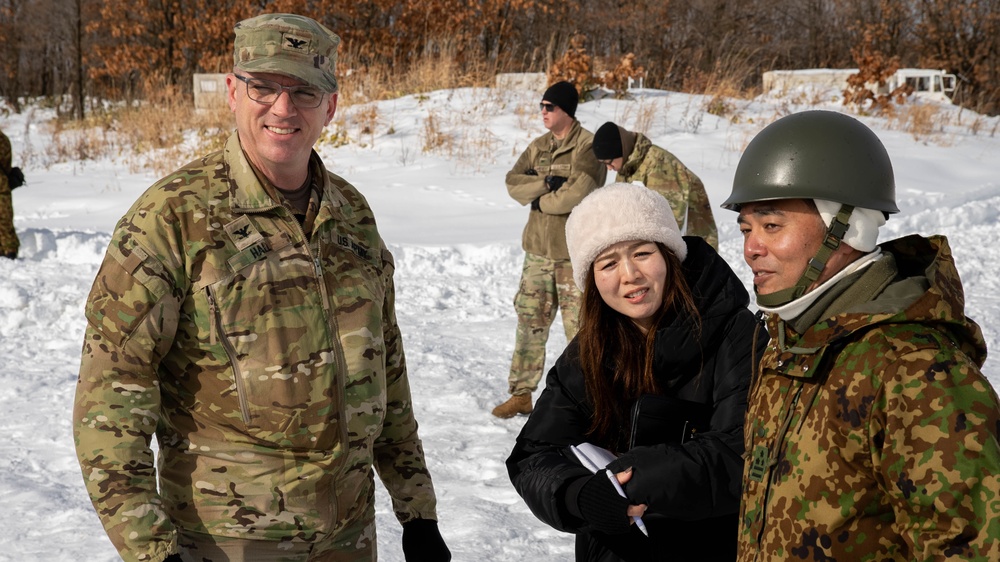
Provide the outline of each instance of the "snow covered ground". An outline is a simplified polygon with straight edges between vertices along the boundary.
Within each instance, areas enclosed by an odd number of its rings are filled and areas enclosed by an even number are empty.
[[[543,132],[536,92],[460,89],[379,102],[374,107],[378,120],[373,133],[362,133],[364,107],[345,108],[340,115],[354,143],[318,149],[329,167],[353,181],[369,198],[384,237],[397,258],[397,307],[405,342],[418,421],[439,496],[440,527],[457,561],[572,560],[573,539],[536,521],[512,489],[503,463],[525,418],[498,421],[488,411],[505,396],[516,321],[512,308],[522,257],[519,241],[527,211],[507,196],[503,176],[530,140]],[[17,116],[0,106],[0,126],[12,140],[16,165],[23,166],[30,184],[14,192],[15,222],[22,241],[21,260],[0,260],[0,430],[0,560],[61,562],[85,559],[100,562],[118,560],[88,500],[74,453],[70,419],[84,326],[83,305],[114,224],[156,175],[130,173],[123,163],[111,160],[56,162],[46,155],[48,110],[33,107]],[[882,240],[916,232],[948,235],[965,285],[968,311],[983,327],[990,349],[1000,350],[1000,143],[997,118],[985,118],[949,106],[938,109],[943,123],[930,134],[916,136],[883,119],[863,118],[884,141],[895,166],[900,212],[883,229]],[[647,131],[654,142],[675,153],[705,181],[719,223],[722,254],[747,281],[735,213],[716,207],[727,197],[740,153],[756,132],[782,114],[809,109],[843,109],[829,94],[811,92],[728,102],[733,113],[723,118],[705,112],[706,97],[642,89],[630,100],[602,99],[581,104],[576,115],[590,131],[609,120]],[[383,490],[378,495],[379,548],[383,561],[402,561],[400,531]],[[566,343],[558,319],[549,344],[550,366]],[[1000,386],[1000,365],[990,358],[985,369],[994,386]]]

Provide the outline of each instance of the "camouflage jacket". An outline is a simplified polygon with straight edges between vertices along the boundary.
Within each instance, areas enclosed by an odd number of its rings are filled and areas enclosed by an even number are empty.
[[[6,135],[0,130],[0,256],[15,257],[19,250],[19,242],[14,225],[14,217],[12,199],[12,192],[7,175],[10,171],[12,166],[12,154],[11,143]]]
[[[979,326],[964,315],[964,295],[946,238],[910,236],[881,245],[886,256],[853,279],[845,279],[847,291],[833,301],[817,302],[825,313],[800,334],[774,316],[767,319],[771,341],[760,362],[760,372],[751,391],[745,429],[747,460],[744,474],[739,561],[800,560],[838,562],[940,560],[1000,560],[1000,409],[995,391],[980,370],[987,351]],[[874,298],[852,299],[850,292],[866,285]]]
[[[578,120],[574,122],[566,137],[560,142],[549,132],[534,140],[521,155],[510,172],[506,176],[506,184],[510,196],[523,205],[528,205],[539,196],[539,211],[531,211],[522,235],[522,247],[528,253],[556,260],[569,260],[565,234],[565,224],[572,209],[587,195],[604,184],[607,170],[594,157],[592,149],[593,134],[582,128]],[[554,192],[549,192],[543,178],[548,175],[568,177],[564,185]],[[533,169],[538,175],[526,174]]]
[[[683,234],[702,237],[718,250],[718,234],[709,199],[702,181],[673,154],[653,144],[647,137],[640,133],[636,133],[635,147],[617,175],[616,181],[626,183],[638,182],[664,196],[670,203],[677,221]]]
[[[119,222],[86,305],[87,326],[74,413],[76,447],[88,490],[105,529],[125,560],[161,560],[175,549],[177,527],[208,534],[272,540],[312,541],[337,539],[343,530],[374,519],[372,464],[388,490],[401,523],[415,518],[436,519],[434,494],[413,415],[401,339],[394,312],[393,260],[381,239],[366,200],[347,181],[326,172],[315,153],[310,163],[322,193],[309,238],[287,207],[275,203],[255,176],[234,133],[223,150],[191,163],[152,186]],[[149,439],[155,434],[160,449],[155,471]]]

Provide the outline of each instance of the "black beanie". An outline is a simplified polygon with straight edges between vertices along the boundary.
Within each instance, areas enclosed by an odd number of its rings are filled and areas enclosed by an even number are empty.
[[[623,156],[623,145],[619,127],[614,122],[606,122],[595,132],[592,144],[594,155],[597,160],[612,160]]]
[[[571,117],[575,118],[575,112],[578,104],[579,96],[575,87],[570,83],[566,81],[561,81],[554,84],[547,89],[543,95],[542,100],[550,102],[560,108]]]

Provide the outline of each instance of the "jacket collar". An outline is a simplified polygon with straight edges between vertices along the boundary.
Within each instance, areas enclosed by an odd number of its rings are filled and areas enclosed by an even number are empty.
[[[227,140],[224,150],[225,160],[230,168],[228,189],[233,213],[247,213],[269,211],[281,206],[268,191],[268,187],[264,185],[243,151],[237,131],[233,133]],[[309,165],[315,181],[320,183],[321,200],[316,219],[316,225],[331,219],[344,220],[353,216],[353,211],[342,193],[331,180],[318,154],[314,150],[310,157]]]
[[[635,145],[630,154],[627,160],[621,167],[620,174],[627,176],[633,175],[638,169],[644,160],[652,144],[649,138],[640,133],[636,133]]]
[[[917,234],[880,244],[882,251],[894,259],[896,273],[890,281],[868,298],[855,298],[855,302],[825,303],[828,314],[820,315],[820,319],[811,325],[802,329],[801,336],[774,315],[768,317],[767,326],[773,342],[779,344],[779,361],[804,361],[804,355],[819,355],[822,349],[856,333],[877,325],[914,323],[936,326],[955,340],[957,345],[975,361],[980,364],[985,360],[986,347],[980,326],[964,315],[964,291],[946,238],[942,236],[922,237]],[[884,275],[880,268],[866,271],[861,275]]]

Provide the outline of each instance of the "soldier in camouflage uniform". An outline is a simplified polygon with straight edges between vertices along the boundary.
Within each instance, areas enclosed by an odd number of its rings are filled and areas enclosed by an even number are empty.
[[[373,466],[391,496],[396,516],[402,524],[405,560],[451,560],[436,524],[436,500],[413,413],[401,338],[394,314],[393,258],[384,245],[365,197],[343,179],[327,171],[312,146],[336,112],[336,35],[309,18],[274,13],[243,21],[235,27],[235,71],[227,77],[229,101],[238,125],[223,150],[190,163],[152,186],[119,222],[86,305],[87,326],[74,413],[76,446],[88,492],[110,538],[125,561],[261,560],[302,561],[377,560]],[[155,436],[160,451],[155,467],[149,441]]]
[[[13,218],[12,191],[8,179],[12,166],[12,154],[11,143],[6,135],[0,130],[0,257],[16,259],[19,249],[19,241],[14,227]]]
[[[745,252],[770,337],[752,387],[745,427],[746,452],[738,560],[742,562],[784,560],[835,561],[1000,560],[1000,407],[997,395],[980,370],[988,352],[979,326],[965,314],[962,285],[946,238],[913,235],[875,245],[879,228],[896,209],[893,171],[886,151],[874,133],[854,119],[835,112],[809,111],[784,117],[764,129],[747,148],[738,166],[731,195],[723,206],[738,211]]]
[[[612,122],[607,122],[594,133],[593,147],[594,155],[608,170],[617,172],[616,182],[629,183],[639,183],[663,195],[670,203],[682,234],[702,237],[718,251],[718,231],[703,182],[673,154],[654,144],[643,134],[628,131]]]
[[[571,83],[563,81],[550,86],[543,95],[540,105],[544,126],[550,131],[532,141],[505,177],[509,195],[523,205],[530,205],[529,217],[522,236],[522,247],[526,253],[519,288],[513,302],[518,318],[514,353],[508,379],[511,397],[493,410],[492,414],[503,419],[532,411],[531,394],[537,387],[543,373],[548,333],[557,311],[561,310],[566,339],[571,340],[577,332],[581,295],[573,280],[573,273],[566,244],[565,225],[572,209],[587,195],[605,183],[606,173],[593,156],[591,146],[593,135],[582,127],[575,117],[579,94]]]

